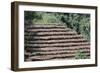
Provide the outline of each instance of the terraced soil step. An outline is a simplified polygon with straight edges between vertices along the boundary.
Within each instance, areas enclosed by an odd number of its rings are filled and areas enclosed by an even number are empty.
[[[33,50],[41,50],[39,51],[46,50],[50,50],[48,51],[52,50],[56,50],[55,49],[59,50],[66,49],[72,49],[70,50],[74,49],[73,50],[78,48],[78,49],[82,48],[80,49],[84,49],[88,48],[89,50],[90,46],[91,45],[81,45],[83,46],[79,45],[81,46],[76,46],[64,47],[66,46],[62,47],[57,46],[59,47],[45,47],[41,48],[43,47],[36,48],[30,47],[26,47],[26,49]]]
[[[32,49],[25,48],[25,49],[28,53],[31,52],[29,53],[34,52],[32,53],[39,52],[45,52],[43,53],[48,52],[55,52],[68,51],[90,51],[90,48],[86,47],[88,48],[68,48],[70,49],[66,48],[57,48],[59,49],[55,48],[51,49],[53,48],[46,49],[48,48],[43,49],[31,48]]]
[[[46,29],[41,28],[37,29],[25,29],[25,32],[29,32],[27,33],[32,32],[56,32],[63,31],[61,32],[65,31],[68,32],[66,31],[71,31],[71,29],[67,28],[69,29],[64,29],[62,28],[63,29],[59,28],[54,29],[56,28]]]
[[[49,40],[50,38],[50,40],[57,39],[58,40],[62,38],[63,39],[71,39],[69,38],[76,39],[83,38],[83,36],[81,35],[77,35],[71,36],[73,35],[67,36],[59,35],[61,36],[47,36],[49,37],[45,36],[33,36],[35,37],[31,36],[25,36],[25,39],[34,39],[32,38],[37,39]]]
[[[63,54],[61,55],[53,55],[45,56],[47,55],[41,56],[34,56],[30,57],[31,61],[32,59],[35,60],[35,59],[38,60],[36,59],[45,60],[52,59],[59,58],[57,59],[62,58],[68,58],[66,59],[71,58],[75,58],[75,54]],[[85,55],[90,56],[90,54],[88,53]]]
[[[28,43],[31,44],[51,44],[60,43],[58,44],[63,43],[74,43],[85,42],[89,42],[85,39],[69,39],[65,40],[65,39],[60,40],[59,38],[59,40],[53,39],[51,40],[46,40],[48,41],[44,40],[33,40],[35,41],[31,40],[26,40],[28,45]]]
[[[67,46],[74,45],[90,45],[90,42],[84,42],[86,43],[83,42],[75,43],[71,42],[73,43],[62,43],[58,44],[60,43],[50,44],[45,44],[47,43],[43,44],[25,44],[25,46],[41,46],[39,47],[46,46],[57,46],[57,45],[61,46],[65,46],[69,45]]]
[[[76,54],[78,52],[76,51],[60,51],[62,52],[58,51],[53,51],[51,52],[40,52],[30,53],[30,56],[37,56],[42,55],[40,56],[44,55],[48,55],[46,56],[51,55],[56,55],[61,54],[59,55],[66,54]],[[86,53],[84,54],[89,53],[90,53],[90,51],[86,51],[88,50],[84,51],[81,51],[81,53]],[[29,55],[29,53],[24,53],[27,54]]]

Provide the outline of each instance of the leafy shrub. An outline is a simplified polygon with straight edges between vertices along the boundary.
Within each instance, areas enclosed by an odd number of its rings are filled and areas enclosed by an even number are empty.
[[[87,59],[88,57],[84,52],[83,54],[81,50],[79,50],[76,52],[75,59]]]

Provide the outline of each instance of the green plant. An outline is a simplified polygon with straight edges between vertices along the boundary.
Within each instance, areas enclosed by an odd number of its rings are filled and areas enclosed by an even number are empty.
[[[76,52],[75,59],[87,59],[88,57],[84,52],[83,54],[81,50],[79,50]]]

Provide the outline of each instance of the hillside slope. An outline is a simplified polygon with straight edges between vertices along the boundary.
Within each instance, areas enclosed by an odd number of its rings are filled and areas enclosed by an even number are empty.
[[[78,59],[77,56],[79,57],[81,56],[85,56],[84,60],[86,58],[90,58],[90,42],[84,38],[83,37],[83,36],[78,34],[73,30],[69,28],[68,29],[65,25],[59,24],[35,24],[33,25],[27,25],[25,28],[24,38],[25,42],[24,44],[25,46],[25,61],[40,61],[44,60],[57,59]],[[81,59],[83,58],[78,58]]]

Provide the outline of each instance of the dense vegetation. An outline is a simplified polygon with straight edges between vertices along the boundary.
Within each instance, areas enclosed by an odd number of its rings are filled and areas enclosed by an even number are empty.
[[[85,53],[82,53],[82,50],[77,50],[76,54],[75,55],[75,59],[89,59],[89,55],[88,57]],[[81,48],[80,47],[80,49],[81,49]]]
[[[64,24],[68,27],[74,30],[79,34],[81,34],[86,38],[89,40],[90,40],[90,14],[86,14],[72,13],[65,13],[51,12],[37,12],[29,11],[25,11],[24,15],[25,17],[24,16],[25,24],[40,23],[46,23],[44,24],[49,23],[60,23]]]

